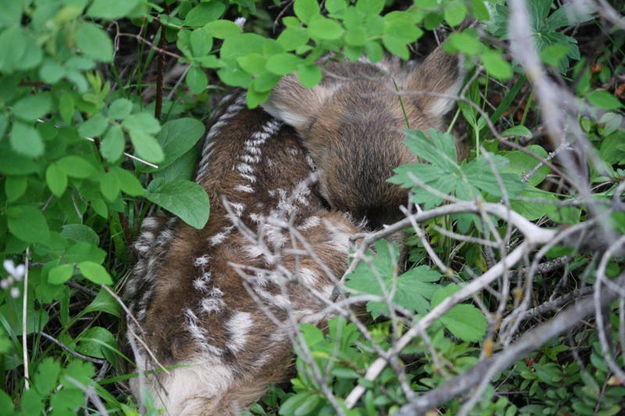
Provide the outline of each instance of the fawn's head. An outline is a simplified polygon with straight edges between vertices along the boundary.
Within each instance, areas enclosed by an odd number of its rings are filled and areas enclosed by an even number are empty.
[[[401,68],[398,64],[387,61],[377,65],[363,62],[349,63],[330,63],[324,66],[325,77],[321,84],[311,89],[304,88],[293,76],[287,76],[275,87],[271,97],[264,107],[270,114],[295,127],[321,173],[321,193],[334,209],[350,212],[356,219],[367,218],[369,228],[375,229],[397,220],[400,214],[399,206],[407,202],[407,191],[386,181],[393,175],[393,169],[403,164],[415,162],[416,158],[403,143],[405,128],[426,130],[431,128],[441,129],[444,115],[453,107],[453,99],[443,96],[457,93],[461,83],[461,72],[457,58],[446,54],[439,47],[420,65],[412,69]]]

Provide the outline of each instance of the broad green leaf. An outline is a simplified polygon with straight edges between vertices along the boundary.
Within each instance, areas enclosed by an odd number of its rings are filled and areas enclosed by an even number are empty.
[[[82,314],[93,312],[104,312],[110,314],[119,318],[122,316],[122,309],[117,300],[110,295],[105,289],[101,289],[93,300],[81,313]]]
[[[220,57],[224,60],[229,60],[234,59],[240,56],[244,56],[255,53],[259,53],[262,51],[265,40],[262,36],[252,33],[244,33],[232,36],[225,39],[220,50]]]
[[[613,110],[624,107],[623,105],[615,96],[610,93],[606,91],[601,91],[597,90],[589,93],[586,97],[590,102],[593,105],[602,109],[607,110]]]
[[[5,304],[0,306],[0,315],[9,325],[15,335],[22,335],[22,301],[18,303]],[[33,303],[29,303],[27,311],[26,334],[30,334],[41,331],[49,321],[49,314],[43,309],[36,307]]]
[[[448,42],[457,50],[468,55],[475,55],[482,51],[483,47],[484,47],[476,37],[466,32],[455,32],[450,35]]]
[[[286,29],[281,33],[277,39],[277,42],[281,44],[285,51],[289,51],[294,50],[301,46],[306,44],[309,40],[308,31],[301,27],[292,27]]]
[[[312,18],[319,15],[320,11],[319,5],[317,0],[295,0],[294,5],[294,10],[295,14],[301,21],[305,23],[309,23]]]
[[[16,237],[24,241],[34,243],[46,243],[49,239],[50,234],[48,224],[46,219],[39,209],[33,206],[23,205],[18,206],[9,206],[6,211],[8,226],[11,233]]]
[[[78,242],[85,242],[97,246],[100,240],[98,234],[90,227],[86,225],[82,224],[67,224],[62,227],[61,235],[65,238]]]
[[[482,340],[486,332],[487,327],[487,323],[486,319],[481,311],[472,305],[464,304],[455,306],[440,318],[444,326],[456,337],[464,341],[473,342],[477,342]]]
[[[21,99],[15,103],[12,109],[12,113],[17,117],[23,120],[33,122],[41,118],[50,112],[52,107],[52,100],[49,93],[42,93],[35,95],[31,95]]]
[[[246,101],[248,108],[252,109],[256,107],[266,101],[269,97],[270,93],[269,91],[265,92],[258,92],[253,89],[249,89],[246,96]]]
[[[100,113],[98,113],[80,125],[78,129],[78,133],[83,137],[98,137],[103,134],[105,130],[108,125],[108,120]]]
[[[33,160],[20,155],[11,150],[8,147],[0,148],[0,173],[11,175],[24,175],[39,171],[39,165]]]
[[[309,33],[311,37],[324,40],[332,40],[340,38],[344,32],[344,30],[338,22],[332,20],[319,15],[312,18],[309,23]]]
[[[201,3],[197,5],[189,11],[185,18],[184,24],[188,26],[197,27],[202,26],[221,17],[226,8],[224,4],[218,1],[212,1],[207,3]]]
[[[207,23],[203,28],[212,36],[219,39],[225,39],[234,35],[241,33],[241,28],[233,22],[226,20],[218,20]]]
[[[521,151],[512,151],[504,155],[510,162],[505,171],[516,173],[520,179],[527,173],[536,167],[540,162],[535,158]],[[548,167],[543,165],[536,172],[527,182],[531,186],[535,186],[542,182],[550,171]],[[531,145],[525,148],[543,158],[547,158],[547,153],[541,146],[535,145]]]
[[[123,119],[127,117],[131,113],[133,106],[132,102],[125,98],[119,98],[112,102],[109,107],[108,112],[108,117],[115,119]]]
[[[115,20],[126,16],[139,4],[139,0],[95,0],[93,2],[87,11],[87,16],[109,20]]]
[[[205,73],[201,69],[197,67],[192,67],[188,72],[185,79],[186,83],[191,91],[196,94],[203,92],[208,86],[208,80]]]
[[[507,129],[500,134],[503,136],[508,136],[521,137],[530,138],[533,136],[531,132],[527,127],[519,125],[520,126],[515,126]]]
[[[161,127],[159,122],[153,115],[146,112],[141,113],[133,114],[127,117],[122,123],[123,127],[129,130],[133,131],[139,131],[150,134],[155,134],[159,132]]]
[[[358,0],[356,3],[355,9],[367,15],[378,15],[383,9],[385,4],[385,0]]]
[[[302,61],[301,59],[295,55],[287,53],[280,54],[274,55],[267,60],[266,67],[267,70],[277,75],[285,75],[293,72]]]
[[[111,285],[113,282],[109,274],[104,267],[101,266],[101,265],[91,261],[84,261],[78,264],[78,268],[82,275],[91,281],[97,284]]]
[[[41,48],[31,33],[18,25],[16,25],[0,32],[0,72],[10,73],[16,70],[28,70],[36,67],[41,62],[43,55]]]
[[[101,177],[99,182],[100,190],[102,194],[107,200],[111,202],[115,201],[119,195],[120,191],[120,186],[118,176],[111,172],[107,172]]]
[[[163,168],[171,164],[178,158],[191,149],[202,137],[205,131],[204,124],[196,119],[187,117],[169,121],[163,125],[161,130],[156,137],[161,146],[165,155],[165,159],[160,163],[159,168]]]
[[[348,30],[345,37],[345,41],[348,45],[355,46],[364,46],[367,42],[367,33],[364,28],[359,26]]]
[[[82,333],[78,339],[77,351],[86,355],[99,358],[103,358],[112,357],[113,351],[117,349],[117,343],[113,334],[103,327],[96,326],[88,329],[83,333]]]
[[[76,44],[84,55],[98,61],[107,62],[111,62],[113,57],[113,45],[111,39],[107,33],[98,26],[92,23],[84,22],[79,22],[77,26],[78,28],[75,35],[75,40]]]
[[[116,124],[111,126],[105,135],[100,145],[100,152],[106,160],[112,163],[116,162],[122,156],[125,145],[124,135],[121,126]]]
[[[68,182],[66,173],[60,168],[58,164],[53,163],[48,166],[46,173],[46,182],[50,190],[55,196],[60,197],[65,191],[67,187]]]
[[[268,60],[263,56],[259,54],[251,54],[249,55],[243,56],[236,59],[237,63],[241,66],[242,69],[251,74],[258,74],[265,71],[265,66]]]
[[[131,196],[140,196],[145,194],[145,190],[139,181],[131,172],[121,168],[117,167],[112,167],[110,171],[117,176],[121,190],[125,193]]]
[[[400,39],[389,34],[385,34],[383,37],[382,42],[385,48],[390,52],[395,55],[396,55],[405,60],[409,59],[409,51],[407,47],[408,42],[402,39]]]
[[[464,19],[466,17],[467,11],[464,1],[453,1],[446,4],[444,12],[444,16],[445,20],[450,26],[454,27],[461,23]]]
[[[347,4],[346,0],[327,0],[325,3],[325,8],[332,14],[337,14],[343,11],[347,8]]]
[[[148,134],[141,130],[130,130],[130,138],[136,152],[139,157],[153,163],[160,163],[164,158],[164,154],[157,140],[152,135]]]
[[[32,158],[40,157],[44,151],[44,144],[38,131],[31,126],[18,121],[14,121],[10,135],[10,144],[12,149],[17,153]]]
[[[313,64],[310,65],[300,66],[296,73],[298,79],[302,85],[308,88],[312,88],[321,82],[323,76],[322,72],[319,67]]]
[[[82,178],[86,178],[96,173],[95,167],[89,162],[83,158],[79,156],[75,155],[71,155],[63,157],[56,162],[61,170],[67,175],[71,177]]]
[[[192,31],[189,37],[189,42],[192,53],[194,57],[198,57],[206,55],[210,53],[213,43],[213,40],[210,34],[203,28],[199,28]]]
[[[48,274],[48,282],[52,284],[56,284],[57,285],[62,284],[69,280],[72,276],[74,271],[74,266],[71,264],[62,264],[51,269]]]
[[[21,197],[25,192],[28,186],[28,181],[26,176],[7,176],[5,179],[5,193],[9,202],[15,201]]]
[[[154,191],[147,193],[146,198],[154,203],[176,215],[188,224],[198,229],[202,229],[208,220],[210,207],[208,196],[203,188],[199,185],[190,181],[184,180],[176,180],[159,185]]]
[[[481,59],[484,66],[488,73],[496,78],[503,80],[506,80],[511,78],[513,74],[512,67],[507,61],[502,58],[499,52],[492,51],[488,51],[481,55]]]

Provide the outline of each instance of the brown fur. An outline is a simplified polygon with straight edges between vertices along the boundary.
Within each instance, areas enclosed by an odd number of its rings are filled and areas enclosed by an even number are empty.
[[[146,376],[146,388],[170,414],[193,416],[236,414],[261,396],[270,384],[284,380],[291,362],[291,346],[286,328],[290,315],[297,321],[318,322],[324,317],[315,315],[323,309],[325,303],[311,293],[329,299],[333,286],[332,281],[310,254],[301,254],[301,242],[291,240],[289,231],[259,225],[258,216],[277,218],[291,223],[335,278],[340,278],[346,269],[347,239],[356,229],[346,215],[326,210],[317,196],[304,192],[301,198],[290,205],[283,197],[295,194],[311,173],[303,151],[289,126],[273,131],[259,148],[258,162],[240,164],[251,136],[271,119],[262,111],[241,110],[225,124],[214,138],[207,172],[199,180],[212,199],[210,220],[201,231],[179,221],[168,230],[164,220],[148,219],[137,244],[143,254],[128,285],[127,293],[133,312],[140,319],[141,329],[130,322],[130,329],[139,334],[160,363],[166,366],[184,365],[169,372]],[[244,227],[256,233],[266,233],[262,241],[279,259],[275,261],[257,251],[260,247],[248,239],[242,231]],[[142,347],[137,346],[137,363],[144,369],[158,369]],[[256,268],[247,277],[241,276],[234,265]],[[140,397],[140,380],[131,382],[135,396]],[[235,217],[227,212],[238,204],[245,204]],[[237,190],[237,186],[248,184],[254,192]],[[241,175],[247,171],[255,180],[246,182]],[[205,287],[196,284],[209,272]],[[211,239],[229,229],[215,244]],[[279,267],[291,273],[286,276],[279,274]],[[315,278],[312,282],[305,279],[304,273]],[[268,283],[260,283],[263,276],[268,276]],[[261,296],[262,290],[269,294],[268,299]],[[238,221],[243,225],[230,229]]]
[[[407,191],[385,181],[393,174],[393,169],[402,164],[415,162],[416,158],[403,144],[405,128],[426,130],[442,128],[443,117],[453,104],[452,99],[426,94],[456,94],[460,85],[460,71],[457,58],[446,54],[439,47],[420,65],[413,70],[404,69],[394,62],[383,62],[380,66],[369,63],[329,63],[324,67],[325,77],[321,84],[312,89],[303,88],[292,75],[285,77],[275,89],[265,107],[268,112],[296,128],[321,173],[321,192],[333,208],[350,213],[356,218],[366,218],[372,230],[399,219],[399,205],[407,203]]]

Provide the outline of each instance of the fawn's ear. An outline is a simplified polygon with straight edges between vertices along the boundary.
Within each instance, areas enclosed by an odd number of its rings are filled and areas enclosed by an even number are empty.
[[[333,89],[322,85],[318,85],[310,89],[301,85],[293,75],[289,75],[282,78],[278,85],[274,88],[268,101],[262,105],[267,112],[276,118],[292,126],[298,130],[305,128],[309,121],[319,112],[326,101],[330,98],[333,93]]]
[[[417,106],[429,115],[435,117],[440,117],[447,113],[453,107],[454,99],[450,98],[418,93],[418,91],[424,91],[438,94],[455,95],[459,92],[464,76],[464,68],[463,63],[459,57],[447,54],[439,46],[419,65],[408,76],[405,85],[408,91],[415,91],[410,96]]]

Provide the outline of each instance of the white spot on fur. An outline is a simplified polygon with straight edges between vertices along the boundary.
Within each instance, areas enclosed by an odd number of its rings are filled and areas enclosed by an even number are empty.
[[[199,257],[195,258],[193,263],[195,267],[204,267],[209,264],[210,258],[210,256],[205,254]]]
[[[249,312],[236,312],[232,318],[226,323],[226,327],[231,337],[228,343],[229,348],[235,352],[241,351],[244,348],[247,341],[249,329],[253,326],[253,321]]]
[[[254,192],[253,188],[249,185],[245,185],[239,184],[241,185],[236,185],[234,188],[234,190],[241,192],[248,193],[252,193]]]
[[[299,228],[302,231],[306,231],[320,225],[320,218],[316,216],[312,216],[307,218]]]
[[[309,287],[314,287],[318,281],[318,277],[316,272],[308,268],[303,268],[301,269],[300,274],[301,279],[304,284],[305,285]]]

